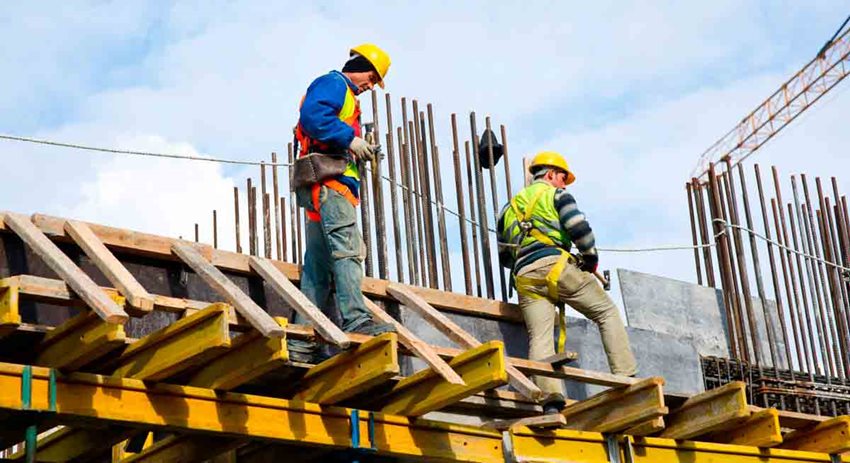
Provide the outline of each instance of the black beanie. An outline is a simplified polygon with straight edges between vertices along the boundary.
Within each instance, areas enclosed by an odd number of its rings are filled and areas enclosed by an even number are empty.
[[[365,72],[374,71],[375,69],[371,62],[361,55],[355,53],[345,64],[341,72]]]

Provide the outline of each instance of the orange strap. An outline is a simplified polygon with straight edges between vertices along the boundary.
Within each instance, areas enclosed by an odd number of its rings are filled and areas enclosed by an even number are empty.
[[[315,184],[312,188],[313,211],[306,211],[307,219],[318,223],[321,219],[319,212],[320,210],[320,196],[321,186],[323,185],[337,192],[345,198],[356,208],[359,204],[360,200],[353,194],[349,188],[342,183],[336,180],[327,180],[321,184]]]

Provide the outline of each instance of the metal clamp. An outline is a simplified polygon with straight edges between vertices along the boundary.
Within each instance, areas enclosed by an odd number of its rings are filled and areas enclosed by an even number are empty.
[[[368,436],[370,447],[361,447],[361,440],[359,424],[360,420],[360,411],[357,409],[352,409],[350,414],[351,436],[351,448],[356,451],[373,453],[378,451],[375,440],[375,424],[374,413],[370,411],[368,415]]]
[[[605,435],[606,444],[606,448],[608,456],[608,463],[623,463],[620,458],[620,446],[616,435],[610,434]]]
[[[511,432],[508,430],[502,431],[502,446],[504,461],[506,463],[516,463],[517,459],[514,452]]]

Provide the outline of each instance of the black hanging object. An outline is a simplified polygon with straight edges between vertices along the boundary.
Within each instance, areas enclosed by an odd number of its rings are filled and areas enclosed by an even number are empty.
[[[503,154],[503,146],[498,141],[493,131],[487,128],[482,135],[479,145],[478,155],[482,168],[491,168],[490,161],[489,150],[492,145],[493,161],[494,165],[498,163]]]

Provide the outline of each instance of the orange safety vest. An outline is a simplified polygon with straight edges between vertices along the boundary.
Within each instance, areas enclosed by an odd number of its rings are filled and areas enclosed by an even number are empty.
[[[359,204],[359,200],[346,185],[335,179],[330,179],[312,186],[311,194],[313,202],[314,211],[306,211],[307,218],[312,221],[320,221],[320,208],[319,197],[322,184],[323,185],[339,193],[349,201],[356,208]],[[346,81],[346,93],[343,105],[338,115],[340,120],[353,128],[355,137],[361,136],[360,118],[361,114],[360,104],[351,88]],[[300,157],[315,152],[328,152],[333,148],[327,144],[309,137],[302,127],[300,121],[296,127],[295,134],[300,146],[298,156]],[[342,175],[353,178],[359,182],[359,170],[355,162],[349,162],[346,170]],[[300,104],[303,104],[303,96]]]

